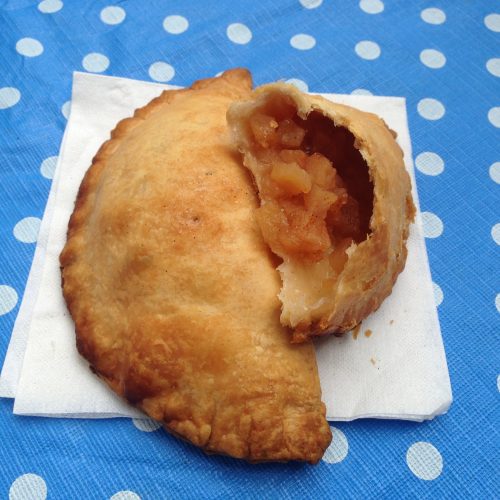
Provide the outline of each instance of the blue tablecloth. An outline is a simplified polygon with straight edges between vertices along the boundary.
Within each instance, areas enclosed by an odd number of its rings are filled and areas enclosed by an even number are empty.
[[[499,377],[500,245],[500,5],[494,1],[416,1],[267,0],[263,2],[171,0],[118,1],[0,0],[0,356],[3,360],[25,285],[66,119],[74,69],[182,85],[235,66],[249,67],[257,84],[280,79],[295,79],[298,86],[317,92],[366,93],[406,96],[429,256],[455,400],[448,414],[423,424],[368,420],[334,425],[334,443],[317,466],[297,464],[251,465],[224,457],[208,456],[151,425],[124,419],[93,421],[17,417],[12,414],[12,401],[0,400],[0,498],[111,498],[117,499],[248,497],[339,498],[461,497],[490,498],[500,495]]]

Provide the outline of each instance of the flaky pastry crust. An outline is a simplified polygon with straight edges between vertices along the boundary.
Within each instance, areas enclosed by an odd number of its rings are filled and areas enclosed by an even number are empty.
[[[411,195],[410,178],[404,167],[403,153],[395,139],[395,135],[378,116],[326,100],[322,97],[304,94],[291,85],[277,83],[263,86],[255,90],[251,98],[233,104],[228,111],[228,122],[239,150],[243,153],[244,163],[253,174],[261,196],[261,206],[269,202],[262,196],[272,166],[265,165],[267,137],[272,135],[272,128],[279,130],[278,121],[270,118],[275,110],[284,115],[283,109],[293,106],[294,120],[307,132],[301,148],[312,133],[306,129],[314,126],[323,133],[331,136],[331,146],[325,145],[325,138],[318,142],[321,152],[333,161],[332,165],[343,175],[355,180],[358,173],[349,170],[364,167],[367,186],[364,203],[370,203],[366,230],[361,239],[353,242],[345,252],[347,260],[340,272],[332,271],[328,263],[329,255],[311,262],[279,250],[275,252],[284,260],[279,267],[283,284],[280,296],[282,303],[281,322],[293,329],[293,342],[302,342],[314,336],[347,331],[359,324],[367,315],[376,310],[391,291],[397,277],[404,267],[407,254],[406,242],[415,210]],[[269,117],[268,129],[255,136],[252,120],[259,122],[255,115]],[[347,152],[339,154],[335,148],[344,148]],[[333,241],[335,232],[329,229]],[[306,151],[309,156],[315,149]],[[312,145],[315,138],[309,138]]]
[[[224,116],[231,101],[249,96],[252,80],[246,70],[230,70],[218,78],[196,82],[190,89],[167,91],[130,117],[120,122],[97,154],[82,183],[69,224],[67,242],[60,257],[64,297],[75,324],[78,349],[94,370],[115,392],[163,424],[166,429],[211,453],[220,453],[252,461],[291,460],[318,461],[332,438],[321,396],[313,345],[290,345],[287,333],[279,321],[279,278],[253,216],[258,203],[251,181],[230,141]]]

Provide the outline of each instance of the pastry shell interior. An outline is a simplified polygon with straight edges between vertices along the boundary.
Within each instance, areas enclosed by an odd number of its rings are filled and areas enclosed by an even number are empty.
[[[395,135],[379,116],[344,105],[333,103],[321,97],[304,94],[291,85],[277,83],[263,86],[255,90],[250,98],[233,104],[226,115],[233,139],[243,156],[243,163],[251,171],[260,199],[257,216],[264,239],[280,260],[278,267],[282,280],[282,286],[279,296],[282,305],[281,322],[292,329],[294,342],[301,342],[312,336],[349,331],[376,309],[390,293],[397,277],[404,267],[407,254],[406,242],[415,210],[411,195],[410,179],[404,165],[402,150],[397,143]]]

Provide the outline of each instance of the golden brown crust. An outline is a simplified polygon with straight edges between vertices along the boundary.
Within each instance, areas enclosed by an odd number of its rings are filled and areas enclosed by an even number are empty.
[[[251,182],[230,145],[224,115],[231,101],[249,96],[252,81],[246,70],[231,70],[218,78],[199,81],[189,90],[167,91],[117,126],[110,140],[101,147],[82,183],[68,230],[68,240],[60,257],[64,296],[75,323],[78,350],[114,391],[165,425],[168,430],[210,452],[222,453],[252,461],[291,460],[318,461],[331,440],[321,396],[313,345],[289,345],[287,333],[279,323],[279,280],[253,216],[257,201]]]
[[[324,294],[322,304],[315,310],[305,308],[298,310],[296,303],[288,295],[289,284],[299,274],[302,264],[290,261],[283,254],[284,262],[279,268],[283,278],[282,299],[282,323],[293,328],[293,342],[302,342],[314,336],[337,332],[345,332],[356,326],[369,314],[377,309],[385,298],[390,294],[397,277],[404,267],[407,253],[406,242],[415,210],[411,195],[411,188],[409,176],[404,167],[402,150],[395,140],[394,134],[378,116],[343,105],[333,103],[319,96],[305,95],[290,85],[279,83],[267,85],[255,90],[252,99],[233,104],[228,111],[228,120],[234,138],[244,156],[244,164],[255,172],[256,161],[248,121],[257,109],[263,109],[271,101],[285,97],[297,107],[297,115],[304,120],[312,113],[319,113],[333,122],[336,127],[345,127],[354,137],[354,147],[358,149],[368,167],[369,176],[373,186],[373,211],[370,221],[370,233],[367,239],[349,249],[349,259],[335,282]]]

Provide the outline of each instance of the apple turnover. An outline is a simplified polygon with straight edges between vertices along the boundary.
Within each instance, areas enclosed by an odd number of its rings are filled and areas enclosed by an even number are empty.
[[[293,342],[302,342],[313,336],[349,331],[376,309],[390,293],[397,277],[404,267],[407,253],[406,242],[414,212],[409,175],[405,170],[402,151],[395,139],[395,135],[378,116],[346,106],[333,103],[321,97],[303,94],[294,87],[283,83],[268,84],[255,90],[251,98],[232,105],[228,112],[228,121],[234,140],[243,156],[244,165],[252,172],[260,200],[257,217],[264,240],[281,260],[278,269],[283,280],[279,297],[282,304],[281,323],[293,328]]]
[[[288,331],[280,324],[279,279],[273,256],[263,239],[254,214],[259,202],[250,177],[230,141],[225,114],[232,101],[249,97],[252,79],[246,70],[232,70],[217,78],[197,82],[189,89],[166,92],[117,126],[108,142],[101,147],[83,180],[69,224],[67,242],[60,257],[64,296],[75,323],[78,350],[89,362],[91,367],[114,391],[161,423],[171,432],[212,453],[220,453],[253,461],[288,460],[319,461],[332,437],[321,396],[313,344],[291,345]]]

